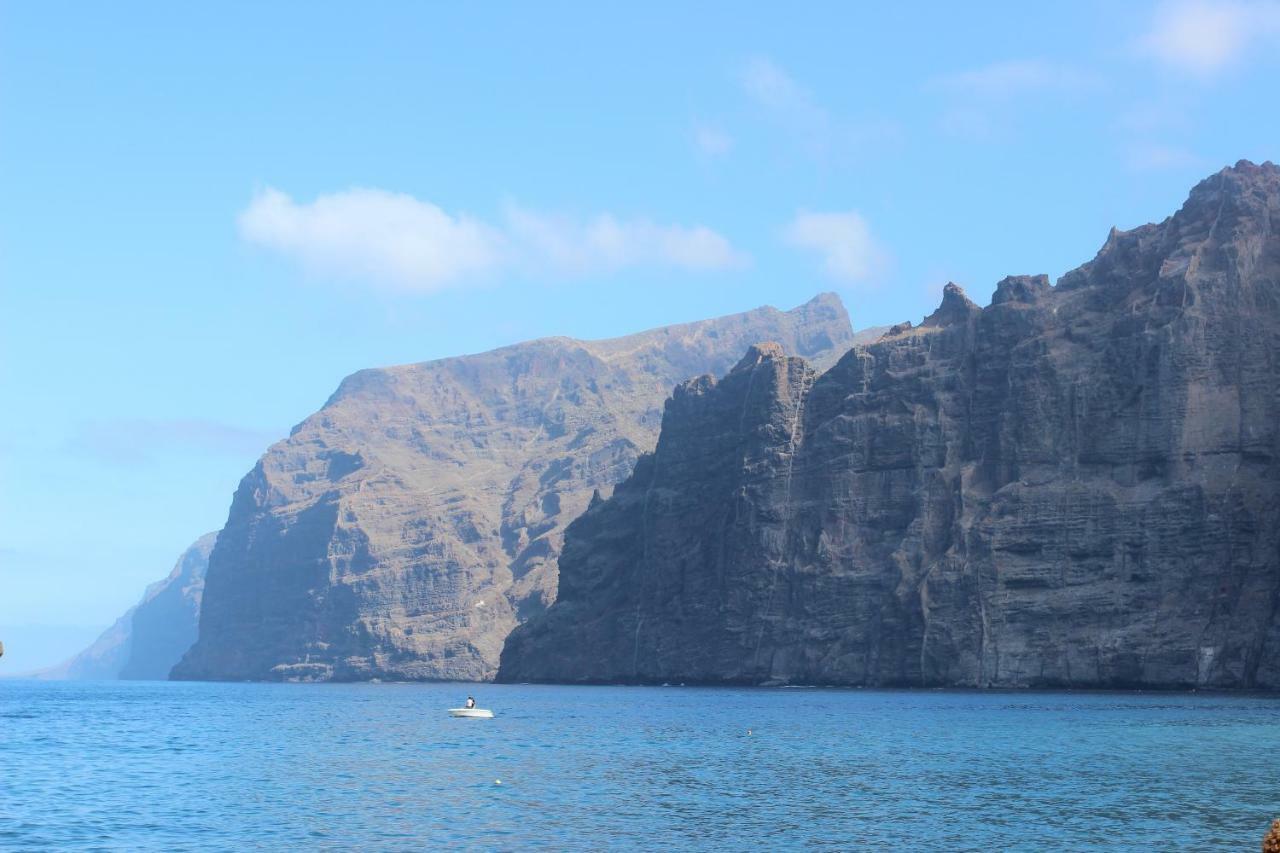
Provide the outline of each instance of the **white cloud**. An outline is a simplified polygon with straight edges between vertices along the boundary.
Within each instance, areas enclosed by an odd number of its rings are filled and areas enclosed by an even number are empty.
[[[696,124],[694,130],[694,143],[702,153],[713,156],[725,155],[732,148],[734,140],[726,133],[720,129],[710,125]]]
[[[463,276],[481,273],[497,265],[502,254],[502,236],[491,227],[465,216],[452,217],[435,205],[401,194],[372,189],[354,189],[322,196],[308,204],[299,204],[283,192],[270,188],[258,193],[238,219],[240,234],[248,241],[294,257],[314,272],[385,282],[408,289],[431,291]]]
[[[698,270],[714,270],[741,266],[747,262],[746,256],[736,251],[725,237],[704,226],[659,225],[646,220],[623,221],[605,213],[585,222],[529,210],[509,204],[506,211],[507,233],[513,250],[532,264],[543,264],[557,271],[578,274],[648,264]]]
[[[842,212],[800,212],[784,230],[784,238],[789,245],[819,254],[822,259],[824,271],[833,278],[851,283],[866,282],[883,270],[888,256],[874,238],[865,219],[855,211]]]
[[[1096,75],[1073,67],[1036,59],[1000,61],[978,68],[936,77],[927,84],[929,88],[988,99],[1001,99],[1046,92],[1075,93],[1095,88],[1101,82]]]
[[[1140,38],[1137,45],[1138,51],[1171,67],[1194,74],[1207,76],[1219,71],[1238,60],[1254,45],[1267,42],[1280,43],[1280,4],[1271,0],[1260,2],[1205,2],[1201,0],[1165,4],[1158,9],[1150,31]]]
[[[498,270],[515,268],[525,272],[585,274],[631,266],[652,265],[699,270],[725,269],[747,263],[747,257],[733,248],[726,238],[705,226],[662,225],[644,219],[622,220],[606,213],[584,222],[508,205],[503,223],[493,224],[465,215],[450,215],[436,205],[407,195],[372,189],[354,189],[320,196],[310,203],[298,203],[283,192],[269,188],[257,194],[237,220],[244,240],[300,261],[310,272],[423,293],[457,285]]]

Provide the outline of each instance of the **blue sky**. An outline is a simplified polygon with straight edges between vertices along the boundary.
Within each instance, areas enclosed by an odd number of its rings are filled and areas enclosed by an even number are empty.
[[[461,8],[423,4],[47,4],[0,5],[0,393],[0,625],[106,626],[201,533],[221,526],[235,485],[266,445],[319,406],[345,375],[361,367],[425,360],[551,334],[602,337],[769,304],[790,308],[824,289],[841,293],[858,327],[921,318],[953,279],[982,304],[1004,274],[1064,272],[1093,256],[1111,226],[1130,227],[1171,214],[1195,181],[1238,159],[1278,159],[1280,4],[935,4],[810,4],[745,14],[743,4],[532,4]]]

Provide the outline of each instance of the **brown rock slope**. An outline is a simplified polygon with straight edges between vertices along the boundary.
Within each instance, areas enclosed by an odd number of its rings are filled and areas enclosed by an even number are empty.
[[[822,374],[770,347],[756,348],[721,381],[706,377],[680,385],[666,409],[660,441],[609,500],[597,503],[567,531],[557,604],[513,633],[503,656],[500,680],[871,684],[903,685],[1280,688],[1280,168],[1242,162],[1200,183],[1177,214],[1160,224],[1112,234],[1096,258],[1050,287],[1046,277],[1006,278],[983,309],[949,285],[940,308],[918,328],[905,323]]]
[[[603,341],[538,340],[472,356],[360,372],[346,379],[324,407],[271,449],[241,484],[211,560],[197,642],[172,675],[189,679],[492,679],[504,640],[517,622],[544,609],[554,599],[563,525],[583,511],[595,488],[611,488],[656,441],[663,401],[674,383],[705,371],[726,369],[754,339],[778,339],[792,352],[831,363],[855,342],[847,316],[837,297],[828,293],[788,313],[770,308]]]

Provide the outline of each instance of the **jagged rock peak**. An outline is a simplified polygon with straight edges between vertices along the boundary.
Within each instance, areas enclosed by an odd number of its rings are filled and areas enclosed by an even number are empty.
[[[1202,180],[1192,188],[1184,208],[1202,202],[1216,204],[1224,194],[1236,197],[1257,193],[1274,194],[1280,191],[1280,167],[1269,161],[1257,164],[1247,160],[1240,160],[1233,166],[1228,166]]]
[[[928,327],[942,327],[965,321],[979,313],[982,309],[969,299],[961,287],[949,281],[943,290],[943,299],[938,308],[923,321],[922,325]]]
[[[793,312],[809,318],[823,317],[847,320],[848,316],[843,302],[836,293],[827,291],[817,294],[807,302],[795,308]]]
[[[990,304],[994,305],[1006,303],[1031,303],[1039,300],[1050,292],[1051,286],[1047,275],[1030,275],[1009,276],[1003,279],[998,283]]]
[[[1224,167],[1219,174],[1231,176],[1238,176],[1246,180],[1267,179],[1280,179],[1280,166],[1268,160],[1258,164],[1246,159],[1240,159],[1232,166]]]
[[[905,321],[891,326],[882,338],[889,338],[912,330],[914,327],[911,321]]]
[[[1191,191],[1185,203],[1173,218],[1176,223],[1211,217],[1215,220],[1230,220],[1256,212],[1259,208],[1276,207],[1280,202],[1280,167],[1268,161],[1258,165],[1246,160],[1240,160],[1233,166],[1227,167],[1199,182]]]
[[[1268,230],[1280,208],[1280,167],[1269,161],[1258,164],[1241,159],[1233,166],[1228,166],[1205,178],[1195,185],[1178,211],[1162,222],[1145,224],[1126,231],[1112,226],[1105,242],[1092,262],[1066,274],[1057,282],[1057,289],[1065,291],[1074,290],[1087,282],[1093,264],[1101,262],[1124,265],[1143,249],[1144,242],[1161,241],[1160,251],[1167,255],[1191,252],[1211,238],[1224,242],[1250,234],[1259,235]]]
[[[749,347],[745,355],[733,368],[733,372],[751,368],[767,360],[778,360],[786,357],[784,349],[779,343],[769,341],[755,344]]]

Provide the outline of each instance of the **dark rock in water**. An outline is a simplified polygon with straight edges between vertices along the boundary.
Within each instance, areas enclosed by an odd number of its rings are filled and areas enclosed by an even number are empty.
[[[218,533],[209,533],[199,539],[182,554],[168,577],[148,587],[139,603],[125,613],[90,646],[65,663],[38,673],[34,677],[50,679],[118,679],[165,680],[172,667],[195,641],[205,572]]]
[[[1006,278],[983,310],[949,284],[940,308],[919,326],[897,325],[875,343],[855,348],[821,376],[802,360],[759,346],[720,381],[704,377],[680,385],[667,405],[657,450],[639,460],[631,477],[569,527],[561,560],[558,602],[510,635],[499,680],[891,685],[1280,688],[1280,168],[1242,162],[1198,184],[1179,213],[1160,224],[1112,234],[1096,258],[1050,287],[1044,277]]]
[[[603,341],[542,339],[476,355],[356,373],[345,380],[325,406],[272,448],[242,481],[211,560],[197,643],[173,672],[173,678],[313,680],[394,679],[492,679],[506,635],[518,622],[544,610],[555,598],[563,526],[586,509],[597,489],[606,491],[630,472],[638,455],[656,440],[663,402],[675,382],[700,373],[726,370],[750,343],[765,338],[780,340],[788,351],[830,364],[857,341],[836,296],[827,293],[788,313],[770,308]]]

